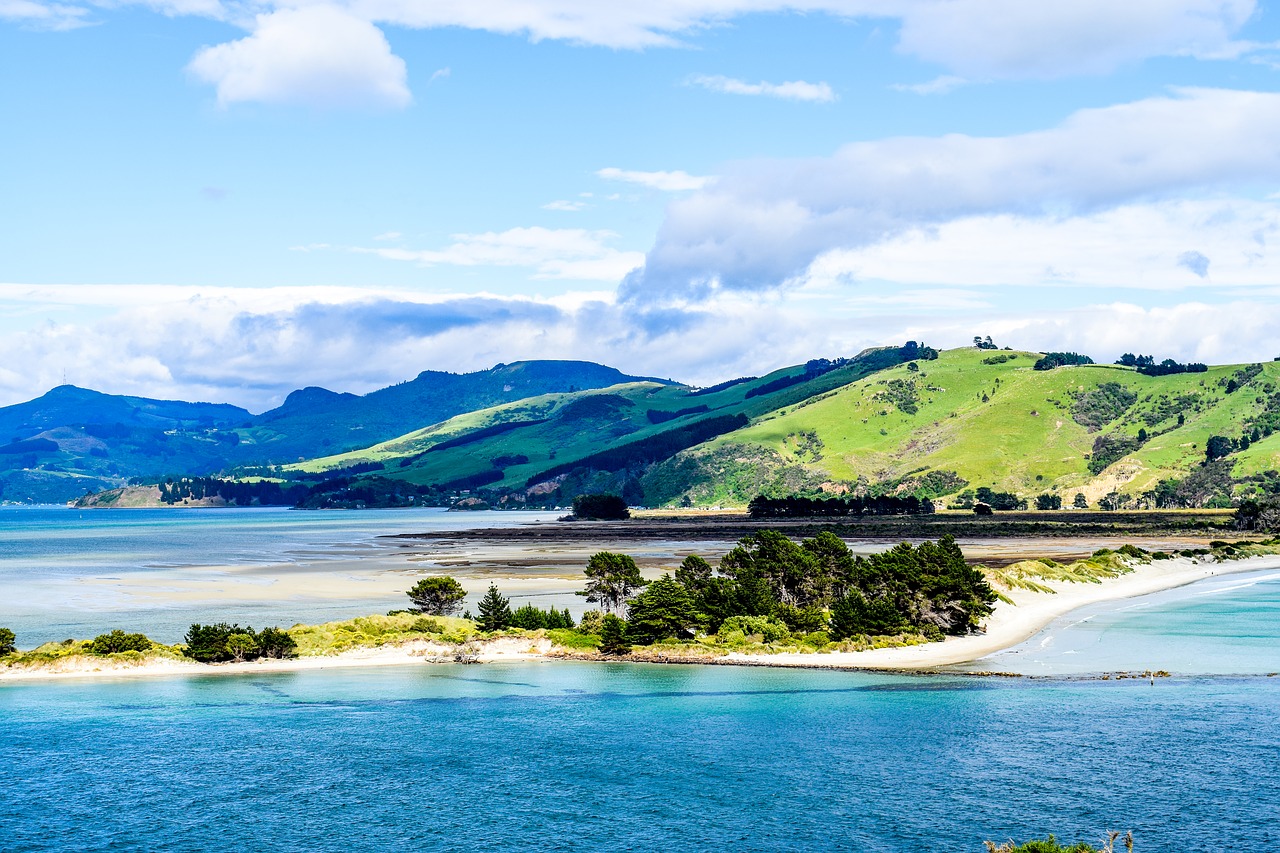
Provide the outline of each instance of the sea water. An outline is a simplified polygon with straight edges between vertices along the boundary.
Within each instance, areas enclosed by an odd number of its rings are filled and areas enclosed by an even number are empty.
[[[411,850],[862,851],[982,851],[982,841],[1046,835],[1096,841],[1107,829],[1133,830],[1140,853],[1277,849],[1280,794],[1280,678],[1202,678],[1129,681],[1015,680],[954,676],[915,677],[753,668],[547,662],[343,669],[235,677],[204,676],[0,685],[0,849],[7,851]]]

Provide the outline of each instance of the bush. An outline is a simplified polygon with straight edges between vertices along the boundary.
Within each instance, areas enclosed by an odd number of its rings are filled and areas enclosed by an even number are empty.
[[[119,629],[115,629],[111,632],[99,635],[89,644],[89,652],[96,655],[107,655],[129,651],[142,652],[150,651],[154,643],[141,633],[127,633]]]
[[[6,655],[16,653],[16,635],[11,629],[5,628],[0,628],[0,655]]]
[[[444,632],[444,627],[437,620],[424,617],[419,617],[409,626],[409,630],[413,632],[424,633],[440,634]]]
[[[578,629],[581,633],[600,635],[604,614],[601,610],[590,610],[585,612],[579,622]]]
[[[741,632],[744,636],[759,635],[765,643],[775,642],[786,638],[791,634],[786,625],[776,621],[770,617],[762,616],[732,616],[723,621],[717,634],[718,639],[736,632]]]

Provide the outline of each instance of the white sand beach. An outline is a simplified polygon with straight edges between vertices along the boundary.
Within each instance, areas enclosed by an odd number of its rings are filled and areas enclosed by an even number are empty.
[[[730,659],[746,663],[782,666],[822,666],[882,670],[921,670],[975,661],[1018,644],[1034,636],[1057,618],[1086,605],[1145,595],[1186,585],[1215,576],[1280,568],[1280,555],[1219,562],[1183,557],[1137,566],[1132,573],[1095,583],[1037,581],[1055,590],[1052,594],[1020,589],[1000,591],[1014,601],[1014,607],[1000,601],[985,624],[985,633],[916,646],[879,649],[851,653],[755,655],[730,654]]]
[[[1003,591],[1014,603],[999,602],[985,625],[984,633],[922,645],[857,652],[762,654],[731,653],[723,657],[690,656],[689,662],[879,670],[925,670],[975,661],[1029,639],[1059,617],[1087,605],[1145,595],[1190,584],[1216,576],[1280,568],[1280,555],[1220,562],[1186,557],[1140,565],[1130,574],[1096,583],[1042,582],[1054,590],[1053,594],[1020,589]],[[79,656],[36,667],[11,667],[0,670],[0,680],[267,673],[346,667],[386,666],[456,661],[456,648],[420,639],[398,645],[354,650],[335,655],[238,663],[210,664],[164,659],[136,663]],[[469,660],[477,662],[550,659],[554,652],[550,641],[540,638],[503,637],[471,644],[467,651]]]

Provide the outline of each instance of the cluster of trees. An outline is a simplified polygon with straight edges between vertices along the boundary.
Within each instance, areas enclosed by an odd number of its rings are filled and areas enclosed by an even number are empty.
[[[339,477],[324,481],[312,487],[296,504],[301,509],[338,509],[397,508],[432,504],[437,491],[428,486],[420,486],[401,480],[377,476],[359,478]],[[501,480],[502,472],[485,472],[497,474]]]
[[[483,631],[497,631],[512,627],[531,630],[542,629],[573,628],[575,623],[567,609],[559,611],[552,609],[545,610],[527,604],[512,611],[509,598],[500,594],[495,584],[491,584],[486,594],[478,604],[477,628]]]
[[[209,477],[180,477],[168,479],[158,484],[161,502],[172,505],[188,499],[193,500],[216,497],[239,506],[293,506],[307,496],[309,489],[303,484],[283,484],[273,481],[241,482]]]
[[[824,631],[834,639],[917,631],[933,637],[970,632],[990,611],[996,596],[979,570],[970,568],[951,536],[916,546],[904,543],[882,554],[856,558],[841,539],[825,531],[798,544],[779,532],[765,530],[744,538],[714,569],[700,557],[688,556],[674,573],[645,584],[628,556],[603,552],[594,556],[588,568],[588,600],[599,601],[611,617],[626,614],[626,639],[642,643],[692,636],[698,630],[716,632],[732,620],[755,620],[797,633]]]
[[[1042,371],[1049,370],[1062,366],[1077,365],[1091,365],[1095,363],[1091,357],[1074,352],[1051,352],[1034,362],[1033,369]]]
[[[913,496],[902,497],[887,495],[843,498],[839,497],[823,498],[798,497],[770,498],[761,495],[752,499],[747,506],[751,518],[781,518],[800,517],[912,515],[933,513],[935,509],[930,499]]]
[[[1062,499],[1060,495],[1048,493],[1037,496],[1036,501],[1036,508],[1043,511],[1054,510],[1060,510],[1062,506]]]
[[[573,518],[581,520],[624,520],[630,518],[630,513],[625,500],[621,496],[610,494],[588,494],[576,496],[573,501]]]
[[[1207,371],[1207,365],[1200,363],[1192,363],[1182,364],[1172,359],[1165,359],[1158,364],[1151,355],[1135,355],[1131,353],[1124,353],[1116,364],[1133,367],[1140,373],[1150,376],[1160,376],[1187,373],[1198,373]]]
[[[185,655],[201,662],[245,661],[264,657],[271,658],[286,658],[296,656],[297,643],[287,633],[277,628],[272,627],[256,632],[250,627],[221,623],[205,625],[197,623],[191,626],[184,639],[186,646]]]
[[[1280,504],[1273,501],[1259,501],[1251,499],[1242,500],[1233,516],[1233,526],[1239,530],[1266,532],[1272,532],[1280,530]]]
[[[1251,430],[1244,432],[1237,438],[1218,435],[1210,436],[1206,443],[1206,463],[1210,463],[1223,458],[1234,452],[1246,450],[1253,444],[1270,434],[1270,432],[1265,432],[1256,425]]]
[[[981,336],[975,335],[973,338],[973,346],[978,349],[983,350],[995,350],[999,348],[992,340],[991,336]]]
[[[989,487],[981,487],[973,491],[967,490],[960,493],[951,505],[952,509],[972,509],[978,514],[988,514],[992,510],[1010,511],[1027,509],[1027,501],[1018,497],[1015,493],[1005,492],[997,492]]]

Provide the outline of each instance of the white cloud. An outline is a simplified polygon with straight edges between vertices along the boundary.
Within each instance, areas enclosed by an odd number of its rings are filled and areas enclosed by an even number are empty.
[[[1234,42],[1234,36],[1257,11],[1257,0],[1071,0],[1067,2],[1027,2],[1023,0],[930,0],[898,5],[902,21],[899,49],[971,78],[1048,78],[1080,73],[1104,73],[1128,63],[1159,56],[1191,56],[1213,58],[1236,55],[1250,47]]]
[[[315,5],[258,15],[251,35],[240,40],[202,49],[192,60],[188,69],[201,80],[216,86],[219,105],[226,106],[237,102],[302,103],[317,106],[405,107],[411,102],[404,61],[393,55],[383,33],[367,21],[333,5]]]
[[[355,0],[350,8],[367,19],[414,28],[459,27],[526,36],[535,41],[550,39],[625,49],[678,45],[683,37],[743,15],[765,13],[824,13],[847,19],[895,19],[900,22],[900,49],[959,74],[975,77],[1040,77],[1099,72],[1151,57],[1183,55],[1217,58],[1250,49],[1235,40],[1236,34],[1257,11],[1257,0],[1073,0],[1069,2],[1028,2],[1024,0],[661,0],[649,3],[603,3],[594,0]]]
[[[713,179],[709,177],[694,176],[682,171],[635,171],[609,167],[597,170],[596,175],[603,179],[633,183],[666,192],[677,192],[701,189],[709,184]]]
[[[961,77],[953,75],[941,75],[927,82],[916,84],[894,84],[889,87],[896,91],[908,92],[919,95],[939,95],[946,94],[961,86],[965,85],[968,81]]]
[[[1212,287],[1268,287],[1280,282],[1280,203],[1235,199],[1137,203],[1079,216],[1023,216],[1004,214],[966,217],[927,228],[914,228],[859,249],[836,249],[819,256],[801,277],[805,284],[869,281],[956,287],[1019,286],[1126,288],[1160,290]],[[1212,263],[1213,281],[1206,279]]]
[[[403,236],[401,232],[397,231],[390,231],[375,236],[373,239],[376,241],[385,241],[398,240]]]
[[[89,10],[85,7],[54,3],[42,3],[31,0],[0,0],[0,20],[12,21],[37,29],[61,31],[73,29],[89,25],[87,18]]]
[[[560,200],[556,200],[542,205],[543,209],[554,211],[571,212],[581,211],[589,206],[587,203],[580,201]]]
[[[453,243],[442,250],[416,250],[381,248],[352,248],[355,252],[372,254],[391,260],[415,262],[427,266],[436,265],[518,267],[533,268],[533,279],[560,279],[616,282],[625,274],[643,263],[643,253],[617,250],[606,244],[619,236],[611,231],[576,229],[550,229],[542,227],[522,227],[500,232],[452,235]]]
[[[827,82],[813,83],[802,81],[790,81],[777,84],[765,82],[753,83],[723,76],[696,75],[688,79],[689,84],[700,86],[714,92],[751,96],[763,96],[796,101],[827,103],[835,101],[838,97]]]
[[[1148,197],[1239,187],[1270,187],[1280,180],[1280,93],[1184,89],[1165,97],[1077,112],[1056,128],[1013,136],[982,138],[956,134],[932,138],[902,138],[852,144],[825,158],[755,161],[734,166],[701,192],[671,203],[642,273],[631,276],[624,290],[627,298],[682,298],[714,287],[755,288],[778,286],[830,250],[864,248],[916,229],[967,218],[1011,214],[1023,217],[1078,216],[1111,209]]]
[[[428,85],[439,79],[446,79],[451,77],[451,68],[447,67],[444,67],[433,72],[428,81]]]

